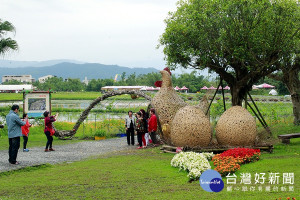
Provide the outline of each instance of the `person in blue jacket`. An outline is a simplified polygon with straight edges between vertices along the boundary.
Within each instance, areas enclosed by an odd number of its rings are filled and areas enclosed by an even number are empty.
[[[9,147],[9,163],[17,165],[20,164],[20,163],[16,161],[18,152],[20,145],[20,138],[22,135],[21,126],[23,126],[27,123],[26,122],[21,120],[18,114],[19,110],[19,106],[17,105],[13,105],[9,113],[6,117],[6,121],[8,129]]]

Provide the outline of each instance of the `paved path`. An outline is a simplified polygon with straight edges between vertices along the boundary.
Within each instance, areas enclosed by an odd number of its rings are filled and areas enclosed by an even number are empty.
[[[116,138],[97,141],[87,141],[70,144],[65,145],[55,146],[55,140],[53,146],[53,148],[56,150],[52,152],[44,152],[42,147],[38,147],[30,148],[30,152],[24,152],[20,149],[17,159],[20,163],[20,165],[15,165],[9,164],[8,159],[8,150],[0,150],[0,172],[15,170],[21,168],[43,164],[48,163],[52,164],[65,162],[68,161],[77,161],[91,156],[98,155],[111,152],[114,152],[131,149],[134,149],[138,146],[128,146],[127,143],[126,138],[122,138]]]

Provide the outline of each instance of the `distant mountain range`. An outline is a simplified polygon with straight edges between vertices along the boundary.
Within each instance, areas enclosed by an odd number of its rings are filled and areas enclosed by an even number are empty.
[[[158,72],[158,70],[154,68],[135,68],[123,67],[116,65],[107,65],[95,63],[85,63],[77,61],[65,60],[55,60],[38,62],[30,61],[14,61],[0,60],[0,76],[7,75],[30,75],[37,80],[40,77],[47,75],[54,75],[58,77],[69,78],[79,78],[82,80],[86,77],[89,79],[97,79],[114,78],[116,74],[121,74],[125,71],[127,76],[131,74],[136,73],[136,75],[145,74],[153,72]]]
[[[0,58],[0,68],[11,68],[28,67],[42,67],[55,65],[57,64],[66,62],[71,63],[80,64],[84,64],[85,62],[78,61],[74,60],[64,59],[53,60],[43,61],[21,61],[5,60],[1,60]]]

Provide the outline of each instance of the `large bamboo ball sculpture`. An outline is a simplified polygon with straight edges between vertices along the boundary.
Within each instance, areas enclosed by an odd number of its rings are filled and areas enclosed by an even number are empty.
[[[179,109],[174,118],[171,127],[171,140],[174,146],[180,146],[197,147],[201,146],[205,147],[208,146],[212,138],[212,131],[209,119],[199,107],[193,106],[186,106],[180,109]]]
[[[217,123],[216,130],[216,136],[217,140],[220,145],[231,146],[253,146],[255,142],[255,139],[257,135],[256,124],[255,118],[244,108],[240,106],[233,106],[222,114],[220,118]]]

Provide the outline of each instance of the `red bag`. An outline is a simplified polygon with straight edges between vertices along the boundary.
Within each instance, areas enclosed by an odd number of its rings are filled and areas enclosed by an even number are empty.
[[[54,128],[53,127],[50,131],[50,136],[53,136],[55,133],[56,132]]]

